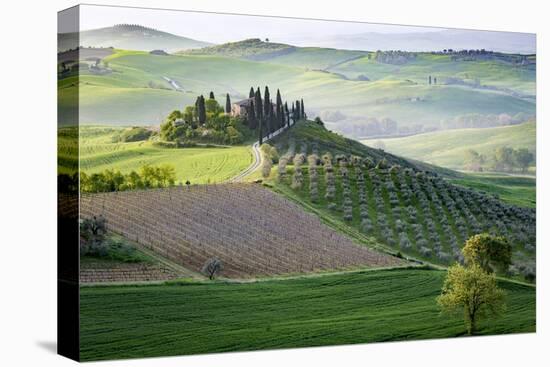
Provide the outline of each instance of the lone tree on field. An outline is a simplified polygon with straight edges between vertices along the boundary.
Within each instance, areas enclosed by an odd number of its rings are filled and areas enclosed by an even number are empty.
[[[473,335],[477,329],[477,324],[479,320],[485,317],[495,317],[500,315],[506,309],[505,300],[505,292],[499,288],[498,289],[495,275],[486,273],[480,266],[476,264],[467,267],[457,264],[450,267],[443,285],[442,294],[437,298],[437,302],[443,313],[454,314],[463,314],[467,329],[468,335]]]
[[[213,91],[210,91],[209,98],[210,99],[215,99],[215,97]]]
[[[504,273],[506,272],[511,264],[512,248],[508,241],[504,237],[494,236],[485,233],[472,236],[466,242],[462,250],[462,252],[467,265],[472,265],[474,264],[479,266],[485,271],[489,273],[497,271]]]
[[[201,271],[204,275],[208,276],[210,280],[213,280],[216,276],[220,274],[223,269],[223,265],[221,261],[217,258],[209,258],[205,263]]]

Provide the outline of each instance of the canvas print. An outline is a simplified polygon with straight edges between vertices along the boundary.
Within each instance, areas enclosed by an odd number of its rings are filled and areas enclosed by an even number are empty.
[[[60,353],[85,361],[473,336],[536,332],[536,38],[534,34],[285,18],[105,6],[83,5],[59,12],[58,55],[58,124]]]

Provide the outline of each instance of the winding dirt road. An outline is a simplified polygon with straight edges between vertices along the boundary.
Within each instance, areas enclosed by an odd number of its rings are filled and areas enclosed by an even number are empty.
[[[252,145],[253,157],[254,159],[251,165],[239,174],[236,176],[228,180],[228,182],[239,182],[252,173],[261,165],[262,161],[262,155],[260,149],[259,140]],[[293,126],[293,124],[288,127],[283,127],[277,130],[263,139],[263,142],[267,142],[281,133],[287,129]]]

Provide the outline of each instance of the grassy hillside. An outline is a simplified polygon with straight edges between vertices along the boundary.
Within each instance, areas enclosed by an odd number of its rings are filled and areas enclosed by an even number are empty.
[[[534,153],[536,142],[536,122],[531,122],[523,124],[501,127],[477,129],[468,129],[446,130],[400,138],[382,139],[387,151],[398,155],[453,169],[464,169],[465,152],[470,149],[484,155],[490,160],[494,154],[494,150],[498,147],[506,146],[514,148],[525,148]],[[372,145],[381,139],[363,140],[366,145]]]
[[[514,251],[513,261],[515,265],[513,274],[526,276],[535,267],[535,213],[531,209],[514,206],[497,199],[492,195],[505,190],[504,186],[492,186],[492,190],[480,190],[467,176],[453,177],[454,181],[449,181],[433,171],[422,171],[429,167],[416,165],[382,151],[366,148],[361,151],[353,149],[353,143],[349,140],[347,152],[338,142],[344,138],[327,131],[322,127],[312,122],[300,122],[285,135],[281,136],[273,142],[280,152],[279,162],[272,172],[269,182],[273,189],[297,202],[342,231],[357,232],[372,238],[390,248],[411,257],[443,265],[462,260],[460,251],[466,239],[475,234],[483,232],[495,233],[507,237],[513,245]],[[375,166],[383,159],[387,160],[385,166]],[[360,160],[350,159],[350,155],[360,156]],[[365,164],[364,158],[369,158],[371,163]]]
[[[359,75],[365,75],[371,80],[389,79],[398,80],[409,80],[421,84],[427,84],[429,75],[436,76],[439,85],[447,83],[447,78],[456,78],[473,83],[478,80],[481,85],[488,85],[512,90],[524,94],[534,96],[536,92],[536,69],[535,64],[525,65],[514,65],[497,60],[461,61],[454,61],[450,55],[435,55],[428,53],[418,53],[415,58],[402,65],[397,65],[378,62],[373,58],[365,57],[337,65],[329,70],[344,74],[351,78],[355,78]]]
[[[124,129],[119,127],[80,126],[80,169],[87,173],[101,172],[106,169],[120,170],[123,174],[134,170],[138,171],[145,164],[159,165],[164,164],[174,165],[177,182],[189,180],[194,184],[205,183],[214,183],[224,181],[233,177],[245,169],[251,164],[253,159],[251,150],[249,146],[178,148],[168,148],[157,144],[153,141],[117,142],[113,140]],[[73,157],[71,144],[74,140],[59,138],[59,156],[61,171],[70,166],[69,158]]]
[[[391,164],[397,164],[409,167],[416,167],[416,165],[403,158],[390,154],[385,153],[383,150],[372,148],[352,139],[347,138],[313,122],[309,121],[298,121],[297,123],[271,141],[270,144],[275,145],[281,155],[290,151],[298,154],[302,148],[301,145],[305,144],[307,152],[311,152],[314,145],[319,152],[328,151],[334,154],[354,155],[364,157],[370,157],[375,162],[385,159]]]
[[[464,335],[465,328],[460,317],[455,319],[441,316],[434,299],[439,294],[445,272],[419,269],[397,270],[372,271],[314,277],[240,284],[216,283],[206,284],[182,282],[178,285],[107,287],[82,287],[80,295],[81,329],[81,356],[83,360],[147,357],[170,355],[312,346],[453,337]],[[500,282],[507,293],[507,311],[503,317],[494,321],[481,323],[479,331],[481,335],[529,332],[535,331],[535,288],[508,282]]]
[[[419,123],[429,125],[438,124],[442,120],[469,113],[488,114],[506,113],[514,115],[520,112],[534,114],[534,103],[500,91],[477,89],[461,85],[442,85],[432,86],[408,80],[393,72],[388,74],[396,76],[372,81],[354,81],[334,73],[314,69],[316,65],[305,65],[301,58],[312,60],[327,60],[331,64],[350,54],[342,56],[338,50],[301,49],[280,57],[288,59],[285,65],[208,55],[157,56],[142,52],[128,51],[118,51],[105,58],[113,72],[105,75],[82,75],[80,79],[80,118],[81,122],[120,124],[156,124],[173,109],[192,104],[198,94],[207,94],[211,89],[217,95],[230,94],[234,101],[246,97],[251,86],[268,85],[274,90],[279,88],[287,100],[304,99],[307,112],[311,115],[325,111],[339,110],[344,114],[360,120],[369,117],[390,117],[403,125]],[[60,81],[60,103],[62,108],[69,105],[75,80]],[[183,92],[173,90],[164,77],[172,78],[182,87]],[[150,88],[151,82],[163,88]]]
[[[536,208],[536,182],[535,178],[527,177],[517,177],[498,174],[467,174],[462,177],[451,179],[451,182],[463,186],[468,187],[494,195],[498,196],[502,200],[514,205],[532,208]]]
[[[297,47],[285,44],[270,42],[266,42],[259,39],[248,39],[243,41],[234,42],[198,49],[183,51],[179,54],[186,54],[205,55],[229,57],[268,62],[272,64],[277,64],[297,67],[309,69],[326,69],[332,66],[349,61],[368,54],[368,52],[362,51],[340,50],[330,48],[308,47]]]

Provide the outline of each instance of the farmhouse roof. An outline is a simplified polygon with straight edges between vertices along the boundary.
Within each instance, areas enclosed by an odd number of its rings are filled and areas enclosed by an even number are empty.
[[[235,102],[235,105],[244,106],[249,106],[254,99],[255,98],[249,98],[239,101]]]
[[[235,102],[234,104],[240,106],[250,106],[251,102],[253,102],[255,98],[253,97],[251,98],[250,98]],[[276,106],[276,104],[272,102],[272,106]]]

